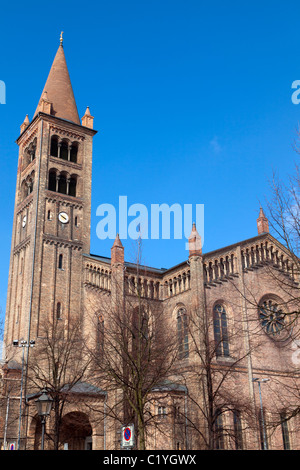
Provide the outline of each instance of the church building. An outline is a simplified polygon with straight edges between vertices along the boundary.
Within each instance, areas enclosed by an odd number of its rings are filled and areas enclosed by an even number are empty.
[[[208,253],[202,252],[201,242],[195,223],[191,228],[188,258],[178,265],[163,269],[127,262],[122,243],[118,235],[112,245],[110,258],[90,253],[93,138],[97,135],[89,106],[80,120],[61,41],[32,120],[25,118],[16,141],[19,149],[4,337],[5,355],[0,372],[0,444],[2,448],[39,449],[41,445],[48,449],[68,449],[105,450],[126,447],[126,434],[122,434],[124,425],[135,433],[134,448],[187,450],[222,449],[271,449],[300,449],[300,418],[297,412],[299,397],[299,367],[297,355],[297,296],[299,277],[293,255],[270,234],[268,220],[260,207],[253,237]],[[155,339],[160,338],[160,352],[151,363],[151,383],[144,394],[143,417],[130,404],[134,388],[128,396],[123,381],[118,390],[116,376],[125,354],[112,372],[114,349],[117,356],[116,335],[110,342],[106,335],[117,311],[130,312],[130,304],[133,312],[149,311],[154,319],[144,330],[142,345],[148,344],[151,333],[156,328]],[[65,385],[59,392],[66,397],[59,421],[60,431],[55,442],[53,381],[37,369],[38,356],[46,352],[38,347],[46,339],[45,326],[58,324],[67,345],[74,319],[80,319],[81,333],[93,358],[81,371],[76,367],[76,379],[69,388]],[[52,409],[45,421],[41,421],[35,406],[42,388],[53,401]],[[136,339],[133,332],[128,340],[133,352]],[[83,363],[87,356],[80,352],[77,364]],[[140,314],[132,313],[132,323],[136,322]],[[127,362],[126,377],[131,374]]]

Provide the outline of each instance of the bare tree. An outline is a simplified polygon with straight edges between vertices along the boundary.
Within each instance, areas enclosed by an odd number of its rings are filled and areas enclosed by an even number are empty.
[[[247,380],[240,381],[241,371],[247,371],[247,359],[251,353],[250,349],[245,350],[243,339],[243,320],[235,321],[234,328],[227,324],[222,316],[222,305],[217,305],[219,318],[209,315],[202,303],[201,308],[193,310],[189,316],[188,332],[189,338],[189,361],[182,371],[182,379],[187,389],[189,404],[189,411],[186,416],[187,422],[186,431],[190,436],[188,440],[190,447],[194,445],[207,450],[228,448],[241,449],[246,445],[242,438],[246,430],[254,429],[256,425],[255,409],[249,402]]]
[[[89,357],[84,353],[85,345],[82,329],[82,321],[78,318],[69,320],[67,327],[61,319],[47,320],[41,324],[39,337],[29,356],[28,367],[28,390],[32,392],[32,397],[36,396],[42,389],[46,389],[53,401],[54,417],[53,433],[48,436],[49,439],[53,439],[53,446],[56,451],[59,447],[62,418],[65,405],[70,399],[70,393],[75,385],[82,381],[86,374],[89,364]]]
[[[109,395],[115,398],[107,403],[106,412],[114,421],[125,424],[134,423],[137,437],[136,447],[140,450],[146,449],[146,440],[147,428],[154,418],[150,404],[153,399],[153,389],[169,377],[177,354],[175,336],[169,326],[168,320],[160,302],[150,300],[142,295],[141,276],[146,274],[140,263],[140,255],[136,261],[135,285],[127,285],[126,296],[124,292],[124,279],[120,278],[117,273],[113,273],[111,281],[114,290],[114,294],[94,300],[87,310],[97,311],[94,321],[94,329],[99,332],[95,346],[90,347],[90,353],[92,360],[92,374],[95,384],[105,390]]]

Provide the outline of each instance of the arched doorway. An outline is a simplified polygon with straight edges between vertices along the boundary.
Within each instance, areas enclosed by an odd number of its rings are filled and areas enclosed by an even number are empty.
[[[60,438],[61,448],[68,450],[92,450],[91,440],[92,434],[92,428],[89,421],[87,415],[81,412],[70,412],[63,417],[61,429]]]

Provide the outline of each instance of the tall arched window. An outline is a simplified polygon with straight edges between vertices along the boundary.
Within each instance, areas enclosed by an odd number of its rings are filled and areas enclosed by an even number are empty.
[[[76,179],[75,177],[71,177],[69,184],[69,195],[75,197],[76,197]]]
[[[216,348],[216,356],[222,356],[229,357],[229,348],[228,331],[227,316],[225,306],[218,303],[214,308],[213,317],[214,315],[214,336]]]
[[[224,437],[223,418],[221,409],[217,409],[215,412],[214,421],[214,446],[215,450],[222,450],[225,448]]]
[[[77,163],[78,146],[78,144],[74,142],[71,147],[70,152],[70,161],[74,163]]]
[[[51,191],[56,191],[56,172],[54,171],[50,171],[49,175],[48,188]]]
[[[189,348],[188,325],[188,320],[186,310],[185,308],[180,308],[177,313],[177,327],[178,343],[178,347],[179,359],[189,358]]]
[[[58,188],[58,192],[64,194],[68,193],[67,192],[67,183],[66,176],[64,175],[60,175],[59,179]]]
[[[58,137],[56,136],[52,136],[51,138],[50,155],[54,157],[58,157]]]
[[[241,414],[239,410],[233,410],[233,418],[234,430],[234,434],[235,446],[236,450],[242,450],[243,448],[243,442],[242,427]]]
[[[60,153],[60,158],[64,160],[68,160],[68,156],[69,152],[68,147],[68,143],[67,141],[63,141],[61,142]]]

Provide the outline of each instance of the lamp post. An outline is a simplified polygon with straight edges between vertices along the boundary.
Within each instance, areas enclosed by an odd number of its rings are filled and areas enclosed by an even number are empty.
[[[36,406],[39,417],[40,415],[42,427],[41,446],[41,450],[44,450],[44,443],[45,425],[46,419],[50,414],[53,400],[52,399],[52,398],[47,395],[47,393],[46,389],[43,389],[40,396],[35,401]]]
[[[266,450],[267,450],[267,442],[265,426],[264,419],[263,407],[261,389],[261,383],[265,383],[269,381],[271,379],[265,378],[266,379],[253,378],[252,381],[257,383],[258,385],[260,401],[261,418],[263,435],[263,449]]]
[[[20,395],[20,400],[19,419],[18,438],[18,442],[17,449],[20,450],[21,436],[21,428],[22,416],[23,394],[24,370],[24,356],[25,348],[34,347],[35,343],[35,341],[30,339],[29,343],[25,340],[13,340],[13,346],[16,347],[21,347],[23,348],[22,357],[21,378]]]

